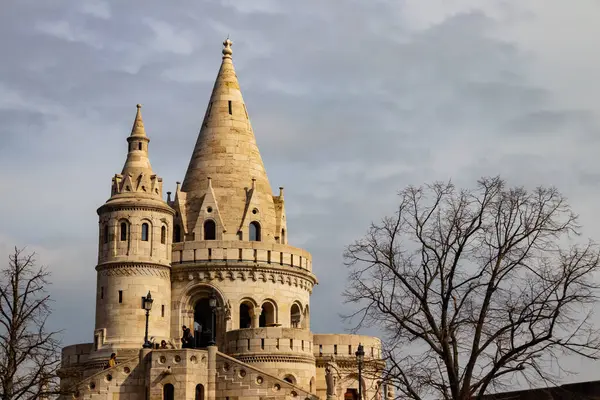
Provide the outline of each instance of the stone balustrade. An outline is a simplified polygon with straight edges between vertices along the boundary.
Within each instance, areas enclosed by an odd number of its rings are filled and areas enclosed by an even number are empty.
[[[310,253],[302,249],[282,244],[273,243],[242,241],[216,241],[187,242],[173,243],[172,264],[196,263],[222,261],[225,262],[246,262],[262,263],[274,265],[284,265],[312,272],[312,261]]]

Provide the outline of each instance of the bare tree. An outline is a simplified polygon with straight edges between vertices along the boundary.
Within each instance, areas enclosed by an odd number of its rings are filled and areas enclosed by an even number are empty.
[[[1,272],[0,283],[0,399],[5,400],[31,400],[44,398],[55,392],[56,373],[60,363],[59,352],[58,332],[46,332],[45,325],[50,312],[50,297],[45,290],[49,273],[44,267],[36,268],[34,254],[24,255],[22,250],[15,248],[14,253],[10,255],[8,267]]]
[[[450,183],[438,183],[420,188],[410,187],[400,192],[400,204],[395,215],[371,226],[367,235],[346,248],[345,259],[350,271],[349,285],[345,293],[347,301],[357,306],[357,311],[346,317],[357,322],[355,327],[378,326],[384,333],[386,345],[386,378],[405,398],[420,399],[432,397],[457,400],[480,398],[485,394],[519,382],[554,383],[561,356],[568,354],[594,359],[599,355],[600,337],[590,318],[592,305],[596,302],[599,286],[594,280],[600,261],[599,249],[590,242],[581,245],[572,240],[578,233],[577,218],[561,193],[555,189],[541,187],[529,192],[522,188],[508,188],[501,178],[482,178],[474,190],[459,190]]]

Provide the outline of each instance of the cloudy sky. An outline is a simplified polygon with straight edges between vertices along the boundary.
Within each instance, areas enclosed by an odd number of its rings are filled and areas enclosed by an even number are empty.
[[[460,185],[471,185],[478,176],[501,174],[513,184],[558,186],[570,199],[585,226],[585,234],[600,240],[600,165],[596,161],[600,146],[600,53],[598,49],[600,4],[597,0],[535,0],[493,1],[471,0],[306,0],[301,2],[270,0],[103,1],[13,0],[0,5],[0,255],[5,260],[9,247],[27,245],[53,271],[54,327],[65,329],[64,343],[91,342],[93,333],[97,218],[95,210],[109,197],[111,176],[121,170],[136,103],[142,103],[145,126],[151,138],[151,160],[155,171],[165,179],[165,192],[183,178],[221,59],[221,42],[229,34],[234,43],[233,59],[272,187],[285,186],[290,243],[311,250],[320,283],[313,292],[312,326],[316,332],[342,331],[345,327],[338,317],[345,277],[341,256],[344,246],[364,234],[370,222],[394,210],[397,191],[407,185],[451,178]],[[572,368],[581,373],[567,380],[599,379],[593,368],[577,363]],[[340,304],[339,309],[319,304]]]

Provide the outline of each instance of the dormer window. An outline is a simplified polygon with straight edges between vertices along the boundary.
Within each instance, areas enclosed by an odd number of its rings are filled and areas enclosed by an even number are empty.
[[[216,240],[216,225],[214,221],[212,220],[206,220],[204,223],[204,240]]]
[[[254,221],[250,223],[249,228],[249,240],[252,241],[261,241],[261,228],[259,223],[255,221]]]

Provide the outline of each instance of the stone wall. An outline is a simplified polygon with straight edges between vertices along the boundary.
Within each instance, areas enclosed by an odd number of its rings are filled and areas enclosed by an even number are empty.
[[[263,263],[275,266],[290,266],[304,271],[312,272],[312,258],[308,251],[288,245],[258,241],[247,241],[242,240],[228,241],[211,240],[209,241],[194,241],[174,243],[173,248],[172,260],[173,264],[184,263],[195,263],[217,261],[243,261],[255,263]]]

